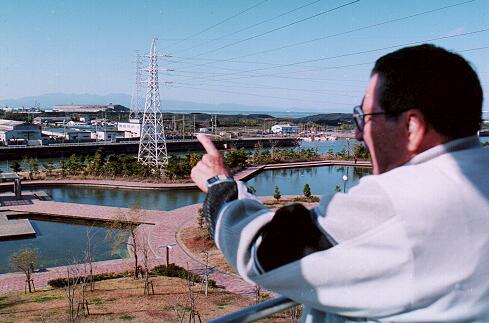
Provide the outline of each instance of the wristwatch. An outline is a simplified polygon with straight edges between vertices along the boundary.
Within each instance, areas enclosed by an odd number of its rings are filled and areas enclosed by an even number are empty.
[[[217,184],[219,184],[225,182],[234,182],[234,181],[233,177],[226,175],[222,174],[209,178],[207,181],[207,186],[208,188]]]

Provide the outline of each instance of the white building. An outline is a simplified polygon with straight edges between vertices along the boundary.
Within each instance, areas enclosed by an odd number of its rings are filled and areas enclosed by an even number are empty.
[[[117,137],[118,138],[124,138],[124,133],[123,131],[113,130],[99,130],[101,131],[92,132],[91,135],[91,139],[94,139],[98,141],[108,141],[115,142]]]
[[[82,112],[86,113],[109,112],[129,112],[128,108],[121,105],[115,105],[110,103],[107,105],[57,105],[53,106],[53,111],[72,113],[82,113]]]
[[[7,145],[10,144],[22,144],[39,145],[41,141],[42,137],[41,132],[41,126],[20,121],[0,119],[0,142]]]
[[[54,138],[59,138],[67,140],[82,141],[89,141],[91,138],[91,132],[89,131],[82,131],[74,129],[64,128],[50,128],[42,131],[42,134]]]
[[[271,128],[271,132],[275,134],[298,134],[299,132],[299,127],[297,126],[292,125],[288,124],[279,124],[277,125],[273,125]]]
[[[119,131],[123,131],[124,133],[124,138],[139,138],[141,134],[142,125],[140,121],[137,119],[133,119],[135,120],[130,120],[130,122],[118,122],[117,125],[117,130]]]

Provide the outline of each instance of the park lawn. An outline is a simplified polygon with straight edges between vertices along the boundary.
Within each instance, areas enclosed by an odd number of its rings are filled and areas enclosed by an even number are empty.
[[[96,282],[94,292],[87,292],[90,313],[89,317],[81,317],[79,321],[86,322],[126,321],[141,322],[181,322],[176,318],[182,314],[182,309],[189,304],[189,294],[188,281],[176,278],[158,276],[153,278],[155,295],[143,296],[143,290],[144,282],[129,277]],[[29,294],[21,292],[16,292],[0,295],[0,322],[69,322],[67,297],[64,289],[53,289],[49,288]],[[208,298],[203,293],[203,287],[200,283],[193,287],[196,297],[196,308],[203,322],[252,304],[254,299],[231,293],[219,288],[210,288]],[[287,313],[268,321],[285,321]],[[183,322],[189,322],[188,311]]]

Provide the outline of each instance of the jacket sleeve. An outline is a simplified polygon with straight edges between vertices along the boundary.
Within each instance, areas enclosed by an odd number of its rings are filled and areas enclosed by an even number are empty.
[[[219,214],[216,225],[216,242],[226,258],[244,279],[291,298],[296,301],[324,311],[354,317],[380,317],[404,310],[410,304],[413,274],[412,257],[408,238],[404,231],[401,219],[397,216],[388,196],[375,180],[365,178],[347,194],[340,193],[330,197],[324,197],[318,207],[313,209],[312,217],[321,233],[335,246],[328,249],[311,253],[279,267],[263,272],[257,265],[256,249],[264,242],[260,237],[261,232],[273,221],[275,215],[258,201],[249,199],[239,199],[225,205]],[[273,247],[286,253],[285,245],[277,245]]]

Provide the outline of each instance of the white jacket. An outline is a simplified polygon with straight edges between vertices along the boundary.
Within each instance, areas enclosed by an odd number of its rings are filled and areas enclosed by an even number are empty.
[[[322,199],[314,211],[318,226],[336,246],[329,249],[311,254],[299,260],[262,274],[254,253],[257,231],[272,218],[273,214],[252,196],[244,192],[245,184],[239,183],[239,199],[225,205],[220,212],[216,226],[216,243],[233,267],[247,280],[284,295],[305,306],[302,322],[359,322],[370,321],[393,322],[489,321],[489,148],[482,148],[477,137],[468,137],[435,147],[418,155],[405,165],[380,175],[366,176],[346,194],[339,193]]]

